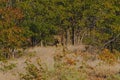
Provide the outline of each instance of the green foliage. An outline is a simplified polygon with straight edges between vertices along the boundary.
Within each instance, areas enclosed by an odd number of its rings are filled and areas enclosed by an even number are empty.
[[[40,64],[39,67],[39,68],[36,66],[30,63],[25,63],[27,64],[26,71],[27,69],[27,73],[25,74],[20,74],[21,78],[21,80],[35,80],[33,79],[38,80],[46,80],[44,77],[45,73],[43,72],[45,72],[43,68],[42,68]]]
[[[52,36],[53,38],[53,34],[55,34],[57,30],[57,27],[53,24],[55,24],[53,20],[54,20],[54,15],[53,11],[48,9],[49,7],[52,8],[52,6],[50,5],[50,6],[46,4],[48,4],[52,4],[48,2],[50,1],[40,1],[36,0],[36,1],[31,0],[31,1],[21,1],[21,3],[18,2],[17,4],[20,5],[17,7],[21,7],[19,8],[23,9],[23,11],[25,15],[25,19],[23,20],[23,24],[24,26],[28,26],[31,32],[33,32],[33,35],[31,40],[33,44],[34,42],[37,43],[32,45],[34,45],[39,44],[41,40],[42,41],[46,44],[47,42],[51,41],[52,38],[53,40]],[[32,5],[31,4],[32,1]]]
[[[21,20],[22,20],[24,16],[21,10],[21,8],[20,10],[17,6],[16,8],[11,5],[11,6],[6,5],[9,4],[9,1],[5,1],[5,2],[0,1],[0,3],[6,4],[0,7],[0,27],[1,25],[0,30],[0,45],[1,53],[0,53],[3,57],[7,58],[11,58],[11,56],[14,56],[14,50],[18,49],[19,48],[23,47],[23,45],[26,46],[24,45],[28,42],[27,41],[29,34],[26,28],[21,27]]]
[[[2,67],[0,69],[1,71],[5,71],[6,72],[15,68],[16,68],[16,64],[14,63],[6,64],[8,63],[3,63]]]
[[[120,80],[120,75],[118,74],[114,75],[112,75],[107,78],[107,80]]]
[[[62,44],[66,45],[68,44],[77,45],[82,43],[95,46],[99,48],[107,48],[111,50],[115,49],[119,51],[120,49],[119,44],[120,46],[120,10],[119,1],[117,0],[88,0],[70,0],[72,1],[66,0],[51,0],[53,1],[47,0],[19,0],[11,1],[13,0],[8,1],[4,0],[0,2],[0,48],[8,49],[8,48],[12,49],[13,48],[22,48],[23,46],[30,45],[32,44],[33,46],[45,44],[46,45],[49,43],[53,43],[55,42],[54,35],[58,35],[62,36],[61,41]],[[6,52],[9,53],[9,52],[10,51]]]

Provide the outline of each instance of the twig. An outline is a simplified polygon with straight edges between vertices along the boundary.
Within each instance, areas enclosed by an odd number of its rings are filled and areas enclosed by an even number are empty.
[[[120,32],[117,36],[110,40],[104,44],[104,47],[108,44],[112,42],[120,36]]]

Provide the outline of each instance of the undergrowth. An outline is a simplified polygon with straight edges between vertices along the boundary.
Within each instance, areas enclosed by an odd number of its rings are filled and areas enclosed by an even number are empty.
[[[35,60],[37,61],[37,65],[35,65],[32,63],[27,61],[26,64],[27,65],[25,69],[26,69],[26,73],[25,74],[21,73],[20,74],[21,80],[86,80],[86,76],[87,77],[85,72],[83,71],[85,70],[81,70],[78,68],[76,68],[75,60],[72,60],[72,58],[68,60],[67,58],[66,60],[66,55],[71,54],[66,51],[64,51],[60,53],[59,54],[54,56],[55,63],[54,66],[54,70],[50,70],[48,69],[49,67],[42,66],[43,64],[42,65],[41,60]]]
[[[100,55],[99,53],[99,59],[109,64],[113,64],[117,62],[117,56],[113,53],[108,50],[109,49],[104,49]]]
[[[81,52],[80,54],[72,53],[71,52],[67,50],[63,50],[63,52],[58,52],[55,56],[54,54],[54,59],[55,63],[54,64],[54,68],[53,70],[49,70],[49,65],[47,68],[47,66],[42,64],[40,59],[38,59],[36,60],[37,64],[36,65],[30,61],[26,61],[26,65],[28,65],[24,68],[26,69],[26,73],[20,73],[20,77],[21,79],[19,80],[94,80],[92,79],[97,80],[120,80],[120,75],[118,74],[116,75],[112,73],[108,74],[109,71],[104,74],[104,70],[103,72],[101,71],[95,71],[98,70],[96,67],[101,65],[95,65],[97,66],[93,67],[87,64],[87,61],[89,61],[91,56],[86,56],[85,57],[83,52],[81,56]],[[110,52],[110,51],[106,49],[102,51],[102,53],[98,55],[100,60],[101,60],[109,64],[115,64],[113,63],[117,62],[118,57],[117,55]],[[79,63],[78,57],[80,56],[83,57],[84,60]],[[103,65],[103,63],[100,64]],[[85,58],[87,57],[87,59]]]
[[[16,63],[12,63],[8,64],[7,63],[3,63],[2,67],[0,67],[0,70],[6,72],[15,68],[16,68]]]

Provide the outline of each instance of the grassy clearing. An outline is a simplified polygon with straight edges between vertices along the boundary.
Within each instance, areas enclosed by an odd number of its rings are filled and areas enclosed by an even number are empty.
[[[95,54],[91,54],[88,52],[81,52],[78,47],[76,50],[72,50],[71,48],[64,48],[60,47],[56,48],[54,47],[50,47],[42,48],[38,47],[36,48],[29,49],[26,55],[24,55],[20,58],[2,62],[0,66],[0,76],[2,80],[120,80],[120,68],[118,52],[117,55],[109,52],[110,51],[103,51],[99,54],[93,53]],[[116,59],[112,61],[111,58]],[[5,76],[7,75],[8,77]]]
[[[81,52],[83,53],[76,51],[78,52],[72,52],[66,49],[66,50],[60,52],[59,50],[54,56],[54,69],[50,70],[48,65],[43,65],[43,63],[41,63],[41,59],[39,57],[39,61],[37,58],[36,60],[37,64],[32,63],[32,61],[29,61],[25,64],[27,64],[26,68],[25,68],[27,72],[24,74],[20,73],[21,80],[120,80],[119,72],[120,72],[120,66],[117,61],[117,59],[114,54],[112,54],[108,51],[107,50],[103,51],[100,55],[96,54],[94,55],[90,54],[87,52]],[[108,59],[108,63],[107,61]],[[106,55],[103,55],[104,54]],[[109,55],[110,54],[112,55]]]

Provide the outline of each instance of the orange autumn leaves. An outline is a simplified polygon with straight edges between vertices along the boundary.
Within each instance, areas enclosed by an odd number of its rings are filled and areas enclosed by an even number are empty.
[[[0,27],[1,25],[0,34],[1,38],[3,38],[3,41],[4,39],[7,43],[11,44],[9,43],[14,43],[18,41],[22,41],[21,40],[23,41],[25,39],[23,38],[24,39],[20,38],[23,36],[21,35],[19,35],[25,31],[20,27],[18,27],[17,22],[23,18],[24,17],[21,10],[17,8],[9,7],[2,7],[0,10]]]
[[[15,46],[20,47],[21,43],[25,41],[27,39],[23,37],[24,32],[22,31],[25,31],[18,27],[13,27],[11,28],[2,30],[1,32],[0,30],[0,34],[1,38],[0,39],[3,44],[4,46],[5,44],[5,46],[10,48],[11,47],[17,47]]]
[[[117,60],[116,56],[107,49],[104,49],[100,55],[99,53],[99,59],[106,62],[110,64],[114,64]]]
[[[0,25],[7,26],[12,26],[10,25],[14,26],[13,25],[15,26],[17,21],[22,19],[24,16],[21,10],[17,8],[7,7],[3,8],[1,8],[0,11],[0,19],[1,17],[0,21]]]
[[[0,7],[0,44],[1,44],[0,48],[4,50],[4,49],[8,49],[4,51],[9,51],[13,49],[21,48],[25,41],[27,40],[25,36],[24,37],[25,31],[23,28],[22,26],[21,28],[19,21],[23,19],[24,16],[21,10],[22,9],[11,7],[13,6],[5,7],[7,6],[4,6]],[[11,53],[12,56],[12,53],[11,52],[5,52],[5,53],[9,54]]]

